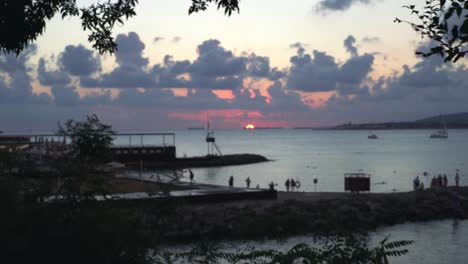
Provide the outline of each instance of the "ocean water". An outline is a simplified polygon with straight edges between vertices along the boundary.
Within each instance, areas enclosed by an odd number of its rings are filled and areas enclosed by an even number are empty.
[[[260,130],[215,131],[216,142],[223,154],[250,153],[262,155],[273,161],[248,165],[193,169],[196,182],[227,185],[229,176],[234,176],[234,186],[245,186],[245,180],[248,176],[252,181],[251,186],[258,185],[262,188],[266,188],[268,183],[272,181],[278,184],[277,189],[285,190],[284,182],[289,178],[299,179],[301,183],[300,191],[322,191],[331,192],[344,190],[344,173],[362,172],[371,174],[371,192],[411,191],[413,178],[418,175],[425,186],[429,186],[431,176],[439,174],[447,174],[450,185],[454,185],[454,178],[457,168],[460,172],[460,185],[468,185],[468,130],[449,130],[449,139],[429,139],[432,130],[391,130],[375,131],[380,138],[376,140],[368,140],[368,131],[348,131],[285,129],[262,129]],[[207,147],[205,141],[206,132],[202,130],[184,130],[176,132],[177,157],[207,155]],[[424,177],[422,172],[428,172],[429,176]],[[318,182],[315,186],[314,179]]]
[[[369,235],[368,240],[368,244],[372,247],[378,246],[380,241],[386,238],[390,241],[410,240],[415,243],[405,248],[410,252],[404,256],[390,258],[390,263],[409,264],[456,264],[468,262],[468,252],[466,248],[468,241],[466,234],[468,234],[468,220],[445,220],[443,221],[435,221],[423,223],[414,223],[402,224],[378,229]],[[234,252],[244,250],[248,246],[252,246],[259,250],[265,250],[272,249],[280,251],[286,251],[290,249],[295,245],[299,243],[306,243],[317,248],[321,248],[321,242],[315,240],[310,236],[297,236],[280,241],[274,240],[259,241],[239,242],[224,242],[219,245],[222,250]],[[175,252],[190,250],[193,245],[179,245],[168,247],[167,250]]]

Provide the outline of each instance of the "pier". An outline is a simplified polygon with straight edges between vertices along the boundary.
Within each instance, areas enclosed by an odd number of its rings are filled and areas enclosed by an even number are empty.
[[[114,138],[112,146],[110,148],[113,160],[124,162],[131,162],[151,160],[172,160],[176,158],[175,133],[118,133],[113,136]],[[52,152],[62,150],[72,143],[68,137],[53,133],[43,133],[39,134],[0,134],[0,148],[11,148],[19,150],[36,149],[39,155]]]
[[[164,161],[177,159],[176,158],[175,133],[121,133],[117,134],[111,149],[114,160],[122,162],[133,162],[155,160],[164,160]]]

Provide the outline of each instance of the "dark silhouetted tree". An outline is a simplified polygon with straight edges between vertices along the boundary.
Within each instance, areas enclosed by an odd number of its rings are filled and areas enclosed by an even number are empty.
[[[412,15],[416,16],[417,22],[408,21],[396,18],[394,22],[401,23],[407,23],[424,38],[432,40],[437,45],[430,47],[429,51],[420,50],[416,51],[416,55],[421,55],[425,57],[429,57],[433,55],[439,55],[443,57],[446,62],[456,62],[465,56],[468,51],[468,0],[426,0],[422,9],[418,9],[415,5],[403,6],[409,9]]]
[[[43,33],[47,22],[55,15],[61,15],[62,19],[66,17],[79,17],[83,30],[90,31],[88,37],[88,41],[92,43],[93,48],[102,53],[108,52],[113,54],[117,49],[117,45],[112,34],[112,30],[116,24],[124,25],[124,21],[136,15],[135,8],[139,0],[115,0],[99,1],[88,6],[80,7],[77,5],[76,0],[0,0],[0,32],[2,36],[0,39],[0,50],[4,52],[13,52],[18,54],[31,43],[35,41],[39,35]],[[209,4],[216,4],[218,8],[224,9],[225,14],[231,15],[233,11],[239,11],[239,0],[192,0],[192,4],[189,9],[189,14],[206,10]]]
[[[64,126],[59,123],[59,129],[57,134],[70,138],[77,157],[83,161],[90,162],[97,162],[105,160],[109,155],[109,148],[112,144],[114,132],[111,125],[107,125],[100,122],[99,118],[94,114],[87,117],[86,121],[76,121],[71,119],[66,122]]]

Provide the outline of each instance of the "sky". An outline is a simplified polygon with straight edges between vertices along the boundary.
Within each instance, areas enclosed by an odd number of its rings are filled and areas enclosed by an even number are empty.
[[[118,130],[146,131],[179,129],[204,126],[207,118],[216,129],[240,129],[250,122],[259,127],[311,127],[330,126],[351,122],[407,121],[440,114],[468,111],[468,82],[465,61],[454,64],[446,64],[439,58],[422,59],[414,55],[415,50],[427,48],[432,43],[420,38],[408,25],[393,23],[395,17],[411,19],[408,11],[401,7],[406,4],[423,5],[423,0],[240,0],[240,13],[228,17],[214,7],[205,12],[187,15],[191,0],[140,0],[136,16],[115,28],[114,33],[119,49],[117,53],[100,55],[92,49],[78,19],[55,17],[48,22],[45,32],[37,41],[17,57],[10,54],[0,54],[0,118],[3,131],[54,131],[58,123],[71,118],[81,121],[87,115],[94,113]],[[99,2],[91,0],[77,0],[80,6]]]

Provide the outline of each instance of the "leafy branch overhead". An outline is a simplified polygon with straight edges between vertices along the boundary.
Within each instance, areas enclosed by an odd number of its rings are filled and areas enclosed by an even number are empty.
[[[415,16],[419,22],[412,22],[396,18],[394,22],[401,23],[407,23],[424,38],[428,38],[437,44],[428,50],[430,51],[416,51],[416,55],[421,55],[425,57],[429,57],[433,55],[441,55],[445,60],[445,62],[456,62],[467,54],[468,50],[468,0],[426,0],[422,9],[418,9],[415,5],[403,6],[411,11],[411,15]]]
[[[139,1],[137,0],[112,0],[102,1],[83,7],[79,7],[75,0],[0,0],[0,30],[3,36],[0,40],[0,51],[7,52],[13,52],[18,54],[30,44],[36,41],[37,37],[43,34],[46,27],[46,22],[56,15],[60,15],[63,19],[67,17],[79,17],[83,30],[90,32],[88,36],[88,41],[92,43],[92,47],[102,54],[107,52],[112,53],[117,50],[117,45],[112,35],[112,31],[115,25],[123,25],[125,21],[136,15],[135,8]],[[189,14],[201,11],[205,11],[210,4],[215,4],[219,9],[223,9],[226,15],[230,15],[235,11],[239,12],[239,0],[192,0],[192,4],[189,9]]]

